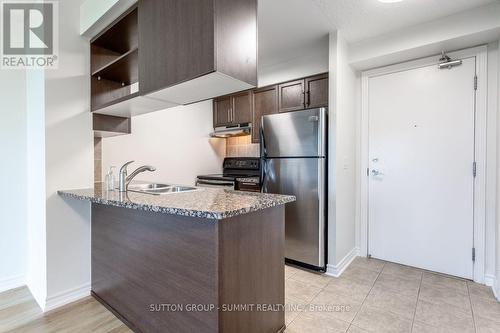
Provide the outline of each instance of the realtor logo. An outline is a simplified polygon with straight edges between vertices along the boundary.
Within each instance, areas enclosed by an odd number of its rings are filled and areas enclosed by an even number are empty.
[[[4,1],[1,3],[2,15],[2,51],[1,68],[55,68],[57,65],[57,56],[55,51],[57,50],[57,7],[58,3],[54,1],[33,2],[15,1]]]

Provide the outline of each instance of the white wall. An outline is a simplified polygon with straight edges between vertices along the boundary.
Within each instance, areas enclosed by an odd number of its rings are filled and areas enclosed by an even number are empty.
[[[35,299],[42,308],[45,306],[47,291],[46,244],[46,234],[45,167],[45,79],[43,70],[29,70],[27,73],[27,183],[29,186],[27,201],[28,245],[28,255],[26,283]]]
[[[258,86],[261,87],[277,83],[283,82],[311,75],[328,72],[329,53],[328,40],[328,36],[324,37],[320,42],[303,52],[290,59],[288,59],[264,66],[259,66],[258,71]]]
[[[210,138],[209,133],[213,131],[213,125],[212,102],[209,100],[187,106],[181,106],[138,116],[132,119],[132,134],[103,139],[102,150],[103,171],[106,172],[110,166],[117,166],[115,177],[118,178],[118,169],[125,162],[129,160],[135,160],[134,164],[129,166],[129,173],[140,165],[147,164],[155,166],[157,170],[152,173],[147,172],[139,175],[136,179],[166,183],[173,183],[189,185],[194,185],[196,176],[201,174],[220,173],[225,152],[225,139]]]
[[[55,192],[62,189],[89,188],[93,187],[93,137],[89,104],[89,42],[79,35],[79,1],[59,1],[60,20],[59,43],[59,69],[45,71],[45,157],[46,179],[46,239],[47,271],[47,296],[45,308],[47,310],[87,294],[90,290],[90,203],[81,201],[64,199]]]
[[[12,288],[17,287],[24,284],[26,261],[27,233],[26,212],[26,198],[27,194],[26,187],[26,143],[26,79],[24,70],[9,70],[1,69],[0,74],[0,99],[1,103],[0,114],[0,154],[1,158],[0,167],[0,200],[0,292]]]
[[[497,176],[496,206],[497,207],[496,212],[497,213],[496,217],[496,273],[494,286],[494,290],[498,300],[500,301],[500,221],[498,211],[499,211],[498,207],[500,207],[500,188],[498,187],[500,183]],[[500,113],[500,50],[497,54],[498,71],[497,80],[497,112]],[[500,133],[497,132],[497,148],[500,149],[500,144],[498,144],[498,140],[500,139]],[[500,121],[500,117],[497,115],[497,126],[500,130],[500,125],[498,121]],[[498,157],[500,157],[500,151],[499,153],[497,149],[497,162],[498,162]],[[500,45],[500,39],[497,44]],[[497,163],[497,167],[499,164]]]
[[[330,125],[329,160],[328,239],[328,273],[335,275],[339,275],[349,261],[356,253],[356,209],[357,195],[356,176],[357,172],[356,153],[357,108],[359,96],[358,91],[359,79],[355,70],[349,65],[348,60],[349,49],[340,32],[331,32],[330,37],[330,52],[329,56],[330,78],[330,104],[329,121]]]
[[[500,32],[500,3],[497,2],[433,21],[397,30],[393,32],[358,42],[351,45],[350,63],[358,69],[363,70],[392,64],[439,53],[443,50],[450,51],[484,44],[498,39]]]

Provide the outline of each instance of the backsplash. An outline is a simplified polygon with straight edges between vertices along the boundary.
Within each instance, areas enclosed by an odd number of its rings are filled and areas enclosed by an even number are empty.
[[[251,139],[251,135],[246,136],[232,137],[226,139],[226,157],[260,157],[260,149],[259,144],[252,144]]]

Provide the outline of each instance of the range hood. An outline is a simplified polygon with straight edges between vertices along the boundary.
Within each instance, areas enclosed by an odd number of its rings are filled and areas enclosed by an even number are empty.
[[[210,135],[211,137],[222,138],[234,137],[238,136],[242,136],[251,134],[251,130],[252,128],[250,123],[241,123],[243,124],[238,124],[219,127],[216,127],[212,133]]]

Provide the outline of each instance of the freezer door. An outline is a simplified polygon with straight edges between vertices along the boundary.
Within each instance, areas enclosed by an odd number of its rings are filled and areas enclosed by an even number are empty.
[[[298,198],[295,202],[287,204],[285,210],[285,223],[286,245],[285,254],[286,258],[322,268],[325,266],[325,178],[326,158],[293,158],[289,159],[269,159],[265,161],[265,177],[262,190],[267,193],[273,193],[294,195]]]
[[[262,117],[262,152],[264,156],[269,158],[278,157],[313,157],[326,156],[326,127],[327,123],[326,116],[326,108],[320,108],[279,114],[267,115]]]

